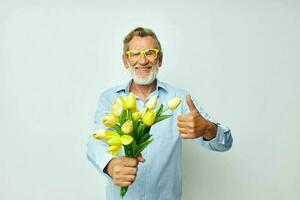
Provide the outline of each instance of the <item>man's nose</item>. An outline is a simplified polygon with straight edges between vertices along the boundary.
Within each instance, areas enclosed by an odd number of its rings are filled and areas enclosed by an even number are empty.
[[[141,54],[139,60],[139,64],[144,65],[148,63],[149,62],[145,55],[143,54]]]

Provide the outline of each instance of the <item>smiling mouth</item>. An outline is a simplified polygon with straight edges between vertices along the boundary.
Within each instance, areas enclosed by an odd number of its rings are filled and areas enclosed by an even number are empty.
[[[144,70],[149,69],[147,70],[151,69],[151,65],[150,67],[136,67],[134,68],[140,70]]]

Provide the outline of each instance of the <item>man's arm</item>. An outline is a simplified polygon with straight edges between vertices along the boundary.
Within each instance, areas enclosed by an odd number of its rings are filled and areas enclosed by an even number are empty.
[[[112,179],[113,183],[119,186],[128,186],[132,184],[135,180],[138,168],[137,167],[139,162],[144,162],[144,158],[140,155],[136,159],[124,157],[112,157],[111,153],[106,151],[108,147],[107,143],[101,140],[97,140],[93,138],[91,133],[88,140],[87,147],[87,155],[88,159],[102,174],[108,178]],[[106,96],[102,94],[99,99],[97,110],[95,116],[95,130],[102,129],[106,129],[106,127],[102,124],[101,119],[107,114],[111,112],[111,101]]]
[[[226,151],[230,149],[232,145],[233,140],[231,134],[230,129],[218,123],[210,117],[198,103],[191,99],[189,94],[186,98],[186,104],[183,105],[186,114],[178,116],[178,121],[177,125],[182,138],[185,139],[198,139],[201,145],[210,150],[217,151]]]
[[[105,142],[101,140],[97,140],[93,138],[92,133],[90,133],[88,138],[87,147],[87,157],[90,162],[98,169],[98,171],[108,178],[111,178],[105,172],[105,168],[109,162],[113,157],[112,157],[111,153],[105,151],[108,147],[109,146]],[[94,130],[103,129],[105,129],[105,127],[101,122],[101,120],[109,111],[111,104],[107,98],[106,99],[105,95],[101,94],[98,100],[98,104],[94,119],[94,123],[95,127]]]

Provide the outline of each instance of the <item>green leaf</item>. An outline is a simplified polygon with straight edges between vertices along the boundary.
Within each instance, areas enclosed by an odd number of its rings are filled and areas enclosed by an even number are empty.
[[[141,123],[140,123],[137,134],[136,140],[138,141],[147,133],[149,133],[151,127],[146,125],[147,124]]]
[[[134,155],[130,147],[132,145],[123,145],[125,153],[125,156],[128,157],[133,158]]]
[[[134,121],[133,118],[134,120],[131,110],[128,110],[128,119],[131,119],[129,120]]]
[[[120,117],[120,121],[121,127],[126,120],[126,116],[127,112],[126,110],[122,110]]]
[[[139,140],[140,136],[141,137],[144,124],[143,123],[139,123],[139,124],[136,135],[136,139]]]
[[[157,112],[157,115],[155,116],[159,117],[161,114],[163,110],[163,104],[161,104]]]
[[[125,153],[125,156],[128,157],[130,156],[129,149],[128,147],[123,145]]]
[[[149,139],[151,136],[149,133],[147,133],[143,135],[138,142],[138,144],[141,144]]]
[[[138,146],[138,150],[135,155],[136,158],[153,140],[153,138],[151,138],[149,139],[143,143]]]
[[[117,133],[121,134],[125,134],[121,131],[121,126],[117,124],[116,124],[112,127]]]
[[[142,135],[143,136],[147,133],[149,133],[151,127],[145,124],[143,124]]]
[[[154,124],[166,119],[172,116],[173,115],[162,115],[158,117],[156,117]]]
[[[136,140],[137,137],[137,134],[139,125],[141,122],[142,121],[134,121],[133,124],[133,136]]]
[[[136,150],[137,152],[137,147],[138,147],[135,140],[133,140],[131,144],[132,150],[132,154],[135,155]]]

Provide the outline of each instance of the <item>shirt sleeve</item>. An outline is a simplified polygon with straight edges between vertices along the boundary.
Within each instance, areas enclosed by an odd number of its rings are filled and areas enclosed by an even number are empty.
[[[227,151],[231,148],[233,141],[232,135],[231,134],[231,130],[227,127],[223,125],[222,125],[212,118],[204,109],[196,99],[192,97],[192,100],[197,109],[203,117],[213,123],[217,126],[217,132],[216,137],[210,140],[206,140],[202,137],[198,138],[197,141],[204,147],[209,150],[221,152]]]
[[[101,140],[97,140],[93,138],[92,133],[89,133],[87,145],[87,157],[90,162],[96,167],[101,174],[108,178],[112,178],[107,174],[106,174],[104,170],[109,161],[113,158],[110,152],[106,152],[107,147],[108,149],[108,144],[105,142]],[[97,109],[95,114],[94,121],[95,126],[94,130],[103,129],[105,129],[105,126],[101,123],[101,119],[108,113],[110,112],[111,103],[109,101],[103,94],[99,97]]]

